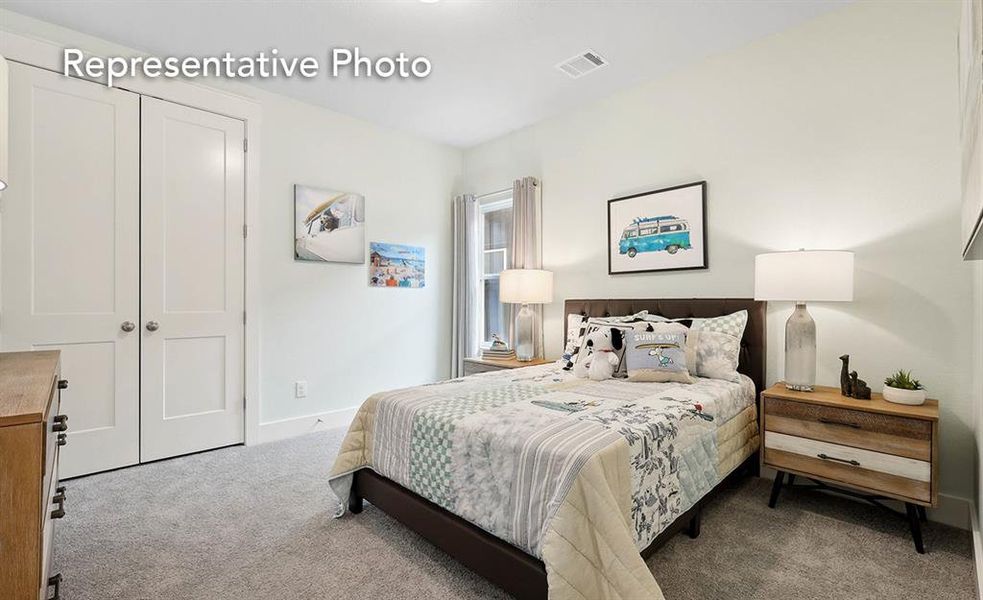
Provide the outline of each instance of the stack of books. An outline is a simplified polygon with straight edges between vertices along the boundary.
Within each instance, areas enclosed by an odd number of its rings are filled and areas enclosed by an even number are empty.
[[[488,360],[515,360],[515,354],[514,350],[507,348],[503,349],[499,348],[487,348],[481,350],[481,358]]]

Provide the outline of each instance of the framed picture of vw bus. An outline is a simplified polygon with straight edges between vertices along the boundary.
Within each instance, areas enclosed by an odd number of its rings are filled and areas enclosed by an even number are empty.
[[[616,274],[701,269],[708,268],[706,205],[706,181],[702,181],[608,200],[608,274]]]

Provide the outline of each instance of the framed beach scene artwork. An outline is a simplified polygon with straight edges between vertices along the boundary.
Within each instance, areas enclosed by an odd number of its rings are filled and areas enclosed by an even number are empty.
[[[365,230],[364,197],[359,194],[322,189],[301,185],[294,185],[295,220],[295,259],[303,261],[352,263],[361,264],[365,263]]]
[[[377,242],[370,242],[370,252],[369,285],[374,287],[425,288],[425,248],[421,247]]]
[[[608,269],[610,274],[670,271],[708,268],[706,204],[706,181],[687,184],[608,200]]]

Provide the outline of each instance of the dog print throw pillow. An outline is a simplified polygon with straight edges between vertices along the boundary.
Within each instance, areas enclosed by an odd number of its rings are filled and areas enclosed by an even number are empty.
[[[636,331],[630,334],[625,356],[629,381],[644,382],[669,382],[692,383],[687,363],[687,334],[684,326],[681,330],[674,328],[660,328]]]

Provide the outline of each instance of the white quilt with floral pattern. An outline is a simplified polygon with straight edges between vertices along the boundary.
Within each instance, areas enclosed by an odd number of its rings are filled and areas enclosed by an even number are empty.
[[[694,384],[629,382],[622,380],[595,382],[576,378],[554,365],[499,371],[374,395],[374,416],[364,435],[371,439],[363,461],[375,471],[537,557],[541,555],[544,532],[584,464],[603,449],[621,440],[628,443],[631,479],[630,522],[636,548],[644,548],[667,526],[711,488],[718,479],[717,428],[754,403],[754,385],[744,376],[737,382],[695,377]],[[340,499],[347,499],[353,469],[337,465],[330,482]],[[339,516],[346,509],[342,501]]]

